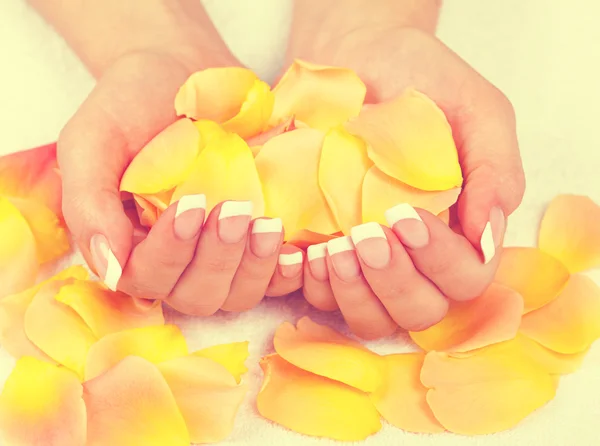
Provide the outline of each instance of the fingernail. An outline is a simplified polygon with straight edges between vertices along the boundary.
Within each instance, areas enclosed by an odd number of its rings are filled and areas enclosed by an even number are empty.
[[[189,195],[183,197],[178,201],[174,221],[174,230],[175,234],[179,239],[186,240],[193,239],[199,232],[204,222],[206,203],[206,197],[202,194],[197,195]]]
[[[252,251],[257,257],[264,258],[271,256],[276,252],[281,240],[281,235],[283,227],[281,218],[276,218],[270,219],[262,218],[254,221],[252,228],[252,233],[250,241],[250,247]]]
[[[326,281],[329,277],[326,261],[327,243],[322,243],[320,244],[312,245],[308,247],[307,251],[307,255],[309,267],[312,274],[314,278],[320,281]]]
[[[419,215],[413,207],[406,203],[402,203],[387,210],[384,215],[388,224],[398,236],[403,244],[413,249],[425,247],[429,242],[429,232],[427,227]]]
[[[278,259],[278,263],[280,270],[280,272],[283,277],[290,278],[297,276],[300,272],[302,268],[303,259],[303,255],[302,251],[298,251],[293,253],[287,254],[280,254]]]
[[[496,253],[496,250],[502,242],[505,229],[505,219],[503,211],[498,207],[493,207],[490,212],[490,219],[486,225],[481,236],[480,245],[484,260],[484,264],[489,263],[494,257]]]
[[[122,274],[122,267],[114,254],[110,248],[108,241],[104,235],[97,234],[92,237],[90,244],[90,251],[94,265],[99,276],[110,290],[115,291],[117,290],[117,286]]]
[[[339,278],[344,281],[349,281],[359,276],[361,272],[360,265],[356,256],[354,246],[351,237],[347,236],[335,238],[327,242],[327,250],[332,262],[334,270]]]
[[[253,206],[251,201],[227,201],[222,204],[219,216],[218,227],[219,238],[225,243],[231,244],[240,242],[246,235],[251,218]]]
[[[391,258],[391,251],[383,228],[377,222],[370,222],[356,226],[351,229],[351,238],[360,258],[370,267],[374,269],[382,269],[388,266]]]

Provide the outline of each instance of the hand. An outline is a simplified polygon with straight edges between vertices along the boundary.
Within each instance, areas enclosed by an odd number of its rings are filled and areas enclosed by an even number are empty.
[[[383,233],[356,243],[356,250],[349,243],[339,242],[334,255],[316,256],[305,269],[304,291],[307,299],[317,307],[330,310],[339,307],[351,328],[361,337],[374,338],[389,335],[399,326],[411,330],[422,330],[434,324],[444,317],[448,307],[447,299],[464,300],[475,298],[492,282],[505,229],[505,220],[521,202],[525,184],[516,135],[514,111],[506,97],[433,36],[425,31],[397,26],[354,27],[352,32],[333,35],[316,45],[301,39],[292,39],[289,56],[327,65],[341,66],[354,69],[368,86],[367,101],[373,103],[392,99],[408,87],[413,87],[429,96],[443,109],[453,129],[465,182],[456,208],[457,224],[453,230],[422,209],[416,215],[405,207],[392,212],[391,229],[383,228]],[[375,250],[381,260],[375,264],[367,258]],[[348,275],[342,274],[336,263],[343,264]],[[323,248],[312,248],[323,254]],[[397,220],[408,215],[414,218]]]

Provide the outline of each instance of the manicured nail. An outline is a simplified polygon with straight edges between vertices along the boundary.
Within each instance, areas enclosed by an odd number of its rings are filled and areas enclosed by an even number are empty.
[[[319,243],[321,244],[312,245],[308,247],[307,251],[307,255],[309,267],[312,274],[314,278],[320,281],[326,281],[329,277],[326,261],[327,247],[327,243]]]
[[[231,244],[241,242],[246,235],[251,218],[253,206],[251,201],[227,201],[222,204],[219,216],[218,227],[219,238],[225,243]]]
[[[370,222],[356,226],[351,229],[351,238],[360,258],[370,267],[374,269],[382,269],[388,266],[391,258],[391,250],[384,231],[380,224],[374,222]]]
[[[264,258],[271,256],[276,252],[281,240],[281,234],[283,229],[282,220],[279,218],[270,219],[262,218],[254,221],[252,228],[252,234],[250,240],[250,246],[252,251],[257,257]]]
[[[403,244],[413,249],[425,247],[429,242],[429,232],[427,227],[419,215],[413,207],[406,203],[402,203],[387,210],[384,215],[388,224],[398,236]]]
[[[118,283],[122,275],[122,267],[114,254],[110,248],[108,241],[104,235],[97,234],[92,237],[90,244],[90,249],[95,268],[99,276],[110,290],[116,291]]]
[[[174,231],[176,236],[182,240],[189,240],[194,238],[199,233],[204,221],[206,205],[206,197],[202,194],[197,195],[190,195],[182,197],[177,203],[176,213],[174,220]]]
[[[490,218],[483,231],[480,241],[480,245],[484,260],[484,264],[489,263],[494,257],[496,253],[496,249],[501,245],[503,239],[505,228],[505,217],[501,208],[497,207],[493,207],[490,212]]]
[[[302,268],[303,260],[303,254],[301,250],[296,252],[287,254],[280,254],[278,259],[278,263],[280,270],[280,272],[283,277],[290,278],[297,276],[300,272]]]
[[[359,276],[361,273],[360,265],[356,256],[355,247],[350,236],[345,236],[341,237],[335,238],[327,242],[327,250],[332,262],[334,270],[339,278],[344,281],[349,281]]]

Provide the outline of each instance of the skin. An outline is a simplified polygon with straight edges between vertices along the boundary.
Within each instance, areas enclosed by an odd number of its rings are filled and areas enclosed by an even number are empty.
[[[264,295],[282,295],[303,287],[307,300],[322,310],[339,309],[357,335],[370,339],[389,335],[399,328],[421,330],[439,321],[446,314],[449,299],[464,300],[476,297],[492,281],[498,256],[484,265],[478,243],[493,208],[501,209],[504,216],[492,222],[494,241],[498,247],[503,239],[505,219],[520,203],[525,186],[518,148],[513,110],[507,98],[434,37],[441,2],[437,0],[296,0],[287,61],[297,58],[355,69],[368,86],[367,102],[374,103],[394,97],[410,85],[428,95],[444,110],[453,128],[465,182],[451,229],[424,210],[417,210],[427,229],[428,243],[415,249],[405,238],[407,228],[400,223],[385,229],[386,246],[367,245],[369,239],[359,243],[353,251],[335,254],[356,267],[357,274],[350,279],[339,277],[332,256],[302,265],[278,265],[278,255],[296,252],[298,248],[282,244],[283,234],[252,234],[253,221],[245,217],[231,217],[227,223],[244,235],[234,243],[226,243],[219,231],[218,206],[189,237],[180,238],[175,230],[175,205],[168,209],[148,234],[135,230],[120,201],[118,183],[129,162],[151,138],[176,119],[171,109],[176,90],[192,72],[210,67],[239,65],[219,36],[197,0],[107,0],[103,2],[67,2],[60,0],[29,0],[45,18],[57,28],[99,80],[97,86],[59,136],[59,158],[64,180],[64,217],[89,263],[102,275],[107,267],[90,253],[90,241],[94,235],[104,235],[124,270],[119,289],[138,297],[167,300],[176,308],[191,314],[208,315],[220,310],[243,311],[259,303]],[[363,257],[367,250],[389,257],[375,268]],[[182,221],[189,225],[200,216],[189,213]]]

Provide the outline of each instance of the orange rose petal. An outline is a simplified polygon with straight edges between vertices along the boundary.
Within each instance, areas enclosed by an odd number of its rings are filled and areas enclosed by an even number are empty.
[[[526,313],[539,308],[545,305],[556,297],[566,284],[569,278],[569,273],[567,269],[560,261],[536,248],[512,247],[503,249],[499,266],[494,281],[515,290],[523,297]]]
[[[339,228],[328,206],[325,198],[319,186],[318,172],[324,133],[314,129],[298,129],[293,131],[284,133],[269,140],[262,148],[255,160],[265,197],[265,217],[281,217],[287,238],[293,237],[295,233],[301,230],[306,230],[323,234],[331,234],[337,232]]]
[[[543,218],[540,229],[538,245],[541,250],[557,258],[573,273],[584,271],[591,268],[600,267],[600,226],[598,222],[600,218],[600,206],[592,201],[589,197],[574,195],[558,195],[549,205]]]
[[[534,361],[527,361],[522,357],[516,357],[491,348],[463,358],[455,358],[446,353],[430,352],[426,355],[421,374],[421,382],[430,389],[427,393],[427,401],[437,420],[449,431],[465,435],[483,435],[505,430],[514,426],[531,413],[554,398],[558,381],[542,367]]]
[[[55,213],[50,209],[40,202],[29,199],[13,198],[8,198],[11,202],[21,213],[29,225],[36,242],[38,262],[41,264],[57,259],[67,253],[70,249],[70,244],[66,230],[63,224]]]
[[[348,122],[345,127],[349,132],[363,138],[369,146],[369,156],[382,172],[410,186],[427,191],[445,190],[457,188],[462,185],[462,176],[451,128],[444,114],[433,101],[426,96],[412,89],[408,89],[396,99],[364,108],[358,117]]]
[[[256,150],[255,156],[259,152],[261,147],[269,140],[274,137],[286,132],[291,131],[295,129],[295,116],[290,117],[284,122],[252,137],[247,139],[248,144],[254,152]]]
[[[344,234],[338,233],[332,235],[320,234],[315,232],[304,230],[300,230],[292,235],[287,239],[287,243],[292,244],[302,249],[306,249],[310,245],[323,243]]]
[[[169,126],[151,140],[134,158],[125,172],[121,181],[120,190],[137,194],[144,194],[149,195],[167,191],[172,189],[183,182],[191,171],[200,150],[201,141],[199,131],[190,119],[180,119]]]
[[[349,134],[342,128],[331,129],[327,134],[323,142],[321,157],[319,165],[319,185],[339,226],[344,234],[349,235],[351,228],[362,223],[362,190],[364,177],[372,164],[367,155],[367,148],[364,141]]]
[[[136,328],[110,334],[102,338],[89,349],[85,369],[85,379],[90,380],[102,374],[128,356],[138,356],[156,364],[175,358],[188,355],[187,343],[179,328],[173,325],[159,325],[155,326]]]
[[[600,287],[589,277],[581,275],[572,275],[567,284],[558,297],[543,307],[524,316],[520,329],[522,333],[528,336],[542,345],[556,352],[564,354],[572,354],[579,353],[585,350],[595,341],[600,338]]]
[[[24,445],[63,446],[86,446],[86,408],[82,398],[83,388],[75,374],[68,370],[31,357],[26,357],[19,360],[5,383],[0,399],[0,432],[5,446]]]
[[[427,351],[435,350],[461,352],[472,350],[508,340],[514,337],[518,331],[523,310],[523,299],[517,292],[498,284],[492,284],[480,297],[471,301],[459,302],[453,301],[445,318],[437,324],[421,332],[410,332],[410,336],[416,344]]]
[[[447,225],[451,224],[450,223],[450,211],[451,210],[447,209],[438,214],[438,218],[439,218]]]
[[[366,349],[361,344],[342,335],[331,328],[314,323],[307,317],[300,319],[295,328],[291,323],[285,322],[279,326],[275,334],[274,341],[275,350],[282,358],[301,369],[348,385],[366,392],[373,392],[379,387],[382,381],[384,364],[380,356]]]
[[[425,191],[411,187],[387,175],[374,166],[367,171],[362,184],[362,221],[367,222],[372,221],[387,225],[384,214],[386,210],[400,203],[408,203],[415,207],[427,210],[435,215],[442,213],[456,202],[462,189],[457,188],[441,191]]]
[[[141,196],[133,194],[134,199],[138,213],[139,220],[141,225],[147,227],[151,227],[155,224],[158,219],[159,215],[158,209],[145,198]]]
[[[109,334],[133,328],[160,325],[164,325],[164,318],[160,301],[156,301],[148,308],[142,308],[129,296],[123,293],[110,291],[98,282],[86,281],[77,281],[61,288],[54,299],[70,307],[80,316],[97,338],[101,338]]]
[[[268,124],[274,105],[274,96],[268,84],[259,80],[255,80],[247,95],[245,101],[241,105],[239,113],[235,116],[223,123],[223,128],[229,132],[235,133],[244,138],[248,138],[256,135],[264,131]]]
[[[349,119],[358,115],[366,94],[366,87],[357,75],[351,69],[332,67],[318,65],[296,60],[287,71],[273,90],[275,97],[275,103],[271,120],[272,125],[276,125],[293,115],[302,122],[313,128],[324,130],[339,126]]]
[[[149,362],[139,357],[131,356],[124,359],[98,377],[85,383],[83,396],[87,409],[88,434],[86,446],[131,446],[135,445],[154,446],[189,446],[190,440],[184,419],[178,408],[174,397],[167,383],[157,368]]]
[[[360,441],[380,430],[381,426],[380,416],[367,394],[338,382],[302,370],[287,362],[277,355],[269,355],[260,362],[265,376],[263,385],[257,397],[257,407],[260,414],[270,420],[296,432],[311,436],[324,437],[344,441]]]
[[[210,359],[198,356],[186,356],[169,360],[156,365],[170,387],[178,407],[186,423],[192,443],[214,443],[223,440],[232,432],[237,412],[248,390],[246,385],[237,385],[235,379],[223,365],[217,363]]]
[[[210,359],[226,368],[235,379],[237,383],[240,383],[242,377],[248,370],[245,363],[249,356],[248,343],[246,340],[245,342],[240,342],[211,346],[195,352],[191,355]]]
[[[231,119],[239,113],[242,106],[248,98],[248,94],[259,78],[251,70],[239,67],[221,67],[212,68],[197,72],[191,75],[177,93],[175,100],[175,110],[178,115],[198,120],[203,119],[215,121],[219,123],[223,123]]]
[[[445,430],[435,418],[426,400],[427,388],[420,382],[420,374],[424,359],[424,353],[409,353],[383,356],[387,366],[387,372],[382,384],[375,392],[370,394],[371,400],[383,418],[394,426],[406,431],[421,433],[439,433]]]
[[[0,284],[0,297],[20,292],[30,287],[35,281],[39,269],[35,238],[27,222],[18,209],[7,199],[0,196]]]

